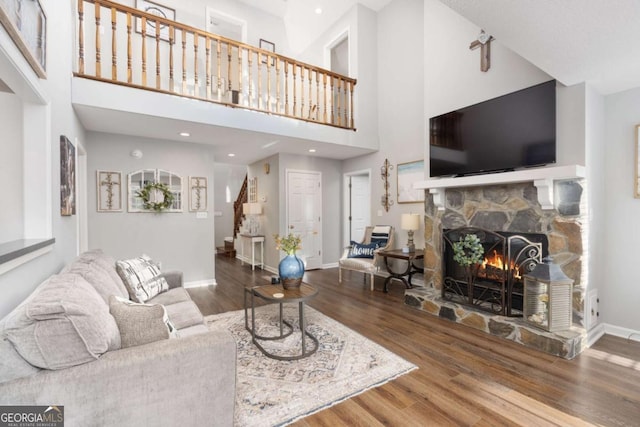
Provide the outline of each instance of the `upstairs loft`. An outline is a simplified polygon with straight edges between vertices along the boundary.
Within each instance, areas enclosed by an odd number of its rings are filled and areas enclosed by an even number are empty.
[[[298,145],[305,140],[323,143],[340,150],[345,159],[377,150],[377,142],[358,137],[356,130],[356,110],[359,100],[354,79],[262,49],[229,39],[162,17],[106,0],[77,0],[77,42],[75,71],[72,87],[72,102],[83,124],[89,130],[173,139],[182,123],[187,123],[204,141],[190,140],[211,143],[213,134],[230,143],[255,138],[267,143],[278,139],[280,152]]]

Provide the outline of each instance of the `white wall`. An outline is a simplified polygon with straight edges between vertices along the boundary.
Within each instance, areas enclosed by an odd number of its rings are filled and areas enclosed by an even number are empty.
[[[377,50],[377,71],[378,115],[376,119],[376,128],[380,142],[380,152],[343,161],[343,173],[368,169],[372,169],[372,195],[371,220],[373,224],[388,224],[396,227],[396,236],[399,242],[406,241],[407,233],[399,230],[401,213],[423,212],[423,205],[418,203],[410,204],[397,204],[397,189],[396,170],[397,164],[424,159],[424,100],[422,96],[425,83],[425,63],[422,56],[426,28],[423,24],[424,14],[422,0],[395,0],[378,13],[376,38]],[[394,204],[387,213],[380,203],[383,190],[379,172],[386,157],[394,167],[390,176],[390,194]],[[414,239],[418,247],[424,244],[423,232],[417,232]],[[364,68],[361,73],[365,75],[369,72]]]
[[[215,246],[213,204],[208,205],[207,218],[198,219],[195,212],[188,212],[188,192],[187,185],[189,176],[202,176],[208,178],[208,200],[213,200],[214,178],[214,161],[211,146],[102,133],[88,133],[85,146],[88,154],[88,189],[96,188],[96,170],[123,171],[123,184],[127,179],[127,174],[142,169],[162,169],[183,176],[183,213],[128,213],[126,207],[126,185],[123,191],[123,212],[100,213],[96,211],[96,192],[91,190],[88,202],[89,210],[89,249],[100,248],[117,259],[131,258],[145,254],[162,263],[162,270],[179,270],[183,272],[185,282],[205,282],[213,283]],[[129,154],[135,149],[140,149],[144,156],[137,160]]]
[[[221,216],[215,216],[215,247],[224,246],[224,237],[233,237],[234,209],[234,204],[247,172],[247,167],[242,165],[214,163],[214,177],[213,210],[215,214],[220,213]],[[228,203],[226,199],[227,187],[230,194],[230,200]]]
[[[599,288],[601,321],[616,326],[640,331],[640,317],[637,313],[640,300],[640,271],[637,267],[638,263],[638,243],[640,239],[640,200],[634,198],[635,125],[640,124],[640,87],[631,90],[607,96],[605,101],[606,115],[606,137],[603,143],[606,151],[605,172],[605,184],[607,189],[602,207],[606,213],[605,246],[606,250],[601,259],[594,261],[600,263],[604,269],[603,276],[606,280]]]
[[[23,141],[22,127],[23,123],[22,112],[23,108],[22,101],[18,96],[0,91],[0,110],[2,117],[0,121],[2,129],[2,140],[0,144],[0,181],[3,185],[2,199],[0,213],[0,243],[6,242],[23,238],[24,217],[23,204]]]
[[[30,173],[28,178],[35,178],[35,183],[25,184],[26,189],[25,198],[34,197],[39,200],[34,203],[28,202],[25,213],[25,220],[30,221],[39,217],[37,227],[42,234],[49,234],[56,239],[52,251],[0,276],[0,316],[3,316],[22,301],[43,279],[56,272],[76,255],[77,245],[77,216],[60,217],[60,196],[59,141],[60,135],[65,135],[73,142],[84,137],[84,132],[72,109],[70,91],[72,63],[73,33],[75,26],[75,18],[71,10],[73,2],[60,2],[53,0],[41,0],[42,5],[47,17],[47,25],[49,29],[47,43],[47,80],[38,80],[23,59],[15,62],[23,74],[30,77],[36,90],[42,93],[51,104],[28,107],[25,113],[30,117],[37,117],[41,120],[25,122],[25,131],[30,137],[37,135],[40,143],[32,146],[38,148],[38,153],[28,153],[38,160],[36,165],[24,165],[33,168],[38,172]],[[6,119],[0,114],[0,127],[4,128]],[[4,40],[5,30],[0,27],[0,39]],[[31,206],[35,206],[38,212],[30,212]],[[12,46],[3,46],[3,49],[16,49]],[[50,157],[49,161],[43,163],[42,159]],[[48,186],[50,191],[42,190]],[[28,102],[37,102],[29,98]]]

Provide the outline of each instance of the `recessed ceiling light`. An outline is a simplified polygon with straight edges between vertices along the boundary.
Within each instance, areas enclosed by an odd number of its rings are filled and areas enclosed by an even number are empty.
[[[180,132],[179,135],[185,137],[189,137],[190,135],[190,133],[188,132]]]
[[[318,7],[313,11],[317,14],[322,14],[322,8]]]
[[[229,152],[228,157],[235,157],[235,154],[234,153],[230,153]]]
[[[308,151],[311,153],[315,153],[316,151],[316,149],[309,149]]]

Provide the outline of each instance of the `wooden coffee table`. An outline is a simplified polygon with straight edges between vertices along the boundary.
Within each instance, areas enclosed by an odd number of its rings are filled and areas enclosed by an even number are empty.
[[[252,335],[252,341],[265,356],[279,360],[298,360],[309,356],[315,353],[319,347],[319,343],[316,337],[306,330],[304,312],[305,303],[313,298],[317,295],[318,290],[310,285],[303,283],[299,288],[286,290],[280,285],[267,285],[245,288],[244,304],[245,316],[245,327]],[[283,303],[298,303],[299,308],[299,320],[301,335],[301,353],[293,356],[282,356],[273,354],[269,352],[261,345],[260,340],[281,340],[291,335],[294,329],[291,323],[283,319]],[[255,333],[255,300],[256,296],[269,304],[275,303],[279,303],[279,335],[273,336],[261,336]],[[311,349],[307,349],[305,335],[315,343]],[[249,305],[247,299],[248,295],[250,298],[251,320],[251,327],[249,327],[249,319],[248,313]],[[285,325],[289,331],[284,331]]]

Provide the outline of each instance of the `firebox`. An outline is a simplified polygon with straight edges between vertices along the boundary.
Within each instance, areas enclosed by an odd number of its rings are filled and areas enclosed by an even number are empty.
[[[522,316],[524,287],[523,275],[527,274],[548,255],[548,240],[546,235],[535,233],[519,233],[487,230],[475,227],[463,227],[443,231],[443,276],[442,297],[447,300],[476,307],[497,314],[511,316]],[[464,241],[466,236],[474,234],[483,254],[481,261],[466,265],[455,260],[455,247],[460,251],[460,245],[455,243]]]

